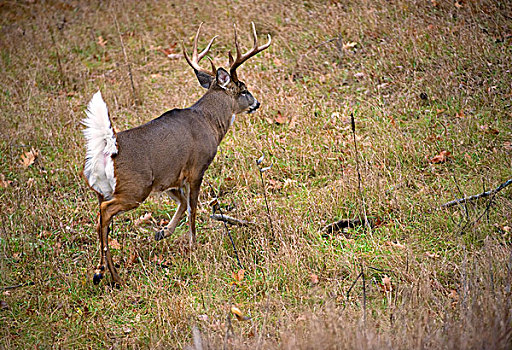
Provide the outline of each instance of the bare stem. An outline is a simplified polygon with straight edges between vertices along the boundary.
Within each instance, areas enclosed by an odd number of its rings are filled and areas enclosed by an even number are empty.
[[[511,184],[512,184],[512,179],[510,179],[505,182],[501,184],[496,188],[488,191],[483,192],[479,194],[459,199],[456,199],[441,205],[441,208],[447,208],[456,205],[472,201],[489,196],[493,195],[497,193],[503,189]]]

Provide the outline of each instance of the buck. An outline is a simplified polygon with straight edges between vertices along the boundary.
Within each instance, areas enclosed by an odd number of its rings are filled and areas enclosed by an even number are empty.
[[[171,236],[187,209],[189,218],[189,245],[196,243],[196,213],[199,193],[204,174],[215,156],[219,145],[226,134],[236,115],[245,112],[251,113],[257,110],[260,104],[247,89],[246,85],[238,79],[237,68],[250,58],[270,46],[271,42],[270,34],[266,44],[258,46],[256,30],[252,22],[254,47],[242,55],[237,36],[236,25],[234,32],[236,59],[229,53],[229,72],[222,68],[216,69],[211,59],[211,72],[198,66],[201,59],[207,55],[216,36],[212,38],[205,49],[198,55],[197,44],[201,29],[200,25],[194,39],[192,58],[189,57],[182,41],[184,57],[193,69],[200,85],[208,90],[192,107],[167,111],[159,117],[143,125],[117,133],[113,130],[106,105],[99,90],[93,97],[88,105],[83,123],[86,127],[83,132],[87,142],[87,154],[83,173],[90,187],[97,193],[99,201],[99,218],[97,229],[100,245],[100,260],[93,277],[94,284],[98,284],[104,276],[106,264],[114,283],[121,284],[121,279],[114,265],[109,248],[108,236],[110,223],[115,215],[136,208],[154,191],[160,192],[165,191],[176,201],[178,206],[169,224],[155,234],[156,241]]]

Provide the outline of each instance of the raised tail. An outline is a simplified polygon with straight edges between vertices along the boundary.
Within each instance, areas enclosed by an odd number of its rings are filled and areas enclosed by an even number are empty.
[[[116,182],[114,171],[114,164],[111,156],[117,154],[116,138],[108,114],[108,110],[106,105],[99,90],[92,98],[87,107],[86,113],[87,117],[82,122],[86,128],[82,131],[87,141],[87,150],[84,170],[84,174],[90,186],[107,200],[111,199],[115,190]]]

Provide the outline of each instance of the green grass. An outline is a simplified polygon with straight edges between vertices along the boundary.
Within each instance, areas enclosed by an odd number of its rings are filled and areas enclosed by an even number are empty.
[[[212,3],[200,0],[193,3],[155,2],[44,3],[27,1],[0,4],[0,106],[0,173],[10,184],[0,188],[0,348],[186,348],[340,348],[509,348],[511,343],[510,252],[512,217],[510,187],[500,192],[487,209],[488,199],[445,210],[437,208],[446,201],[492,188],[512,177],[510,140],[512,131],[510,56],[512,49],[509,3],[487,0],[456,2],[367,1],[245,2]],[[117,216],[111,237],[121,244],[112,254],[126,283],[119,289],[109,286],[109,275],[98,287],[92,284],[92,272],[99,256],[96,228],[97,200],[80,175],[85,153],[80,121],[93,93],[101,89],[117,131],[136,126],[172,108],[190,106],[204,93],[185,60],[170,60],[159,50],[184,40],[189,43],[200,22],[205,22],[200,46],[212,35],[219,35],[210,55],[218,67],[227,65],[227,50],[233,50],[232,23],[237,23],[244,44],[248,43],[249,21],[254,21],[261,37],[272,34],[273,46],[244,64],[239,74],[262,105],[257,114],[238,116],[206,174],[200,197],[197,248],[186,253],[174,240],[189,229],[185,218],[171,238],[157,243],[152,239],[160,221],[171,219],[175,206],[166,196],[152,196],[136,210]],[[212,185],[226,214],[257,223],[250,227],[229,227],[246,274],[241,282],[232,279],[239,267],[223,224],[210,220]],[[364,212],[379,225],[371,228],[356,227],[329,235],[322,234],[321,227],[340,219],[364,218]],[[33,148],[41,153],[30,168],[20,164],[21,156]],[[262,184],[256,161],[264,153],[264,167],[273,164]],[[453,156],[446,163],[432,164],[431,159],[445,149]],[[229,309],[234,302],[250,320],[238,322]],[[266,190],[274,232],[273,239],[263,194]],[[353,113],[356,124],[357,151],[349,121]],[[134,102],[127,64],[132,70],[137,98]],[[136,220],[148,212],[153,216],[149,222],[137,225]],[[392,291],[384,289],[383,276],[391,277]],[[342,37],[343,50],[328,39]],[[273,122],[280,114],[288,120],[282,125]],[[128,61],[124,58],[120,37],[125,45]]]

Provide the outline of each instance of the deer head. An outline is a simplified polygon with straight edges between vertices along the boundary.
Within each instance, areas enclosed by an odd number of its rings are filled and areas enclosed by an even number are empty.
[[[192,58],[189,57],[182,41],[182,45],[185,58],[189,65],[193,68],[200,85],[204,88],[211,90],[222,90],[235,101],[235,105],[234,114],[245,112],[251,113],[259,108],[260,104],[248,90],[244,82],[239,80],[237,74],[236,69],[251,57],[269,47],[271,43],[271,37],[269,33],[268,38],[268,43],[258,47],[256,30],[253,22],[251,22],[252,26],[253,40],[253,48],[243,55],[239,47],[236,25],[234,25],[234,33],[236,53],[236,60],[233,57],[230,51],[228,55],[230,67],[229,72],[223,68],[217,69],[210,58],[211,70],[209,71],[204,69],[199,66],[199,62],[206,56],[217,36],[213,37],[207,46],[199,55],[196,47],[202,24],[201,23],[194,39]]]

